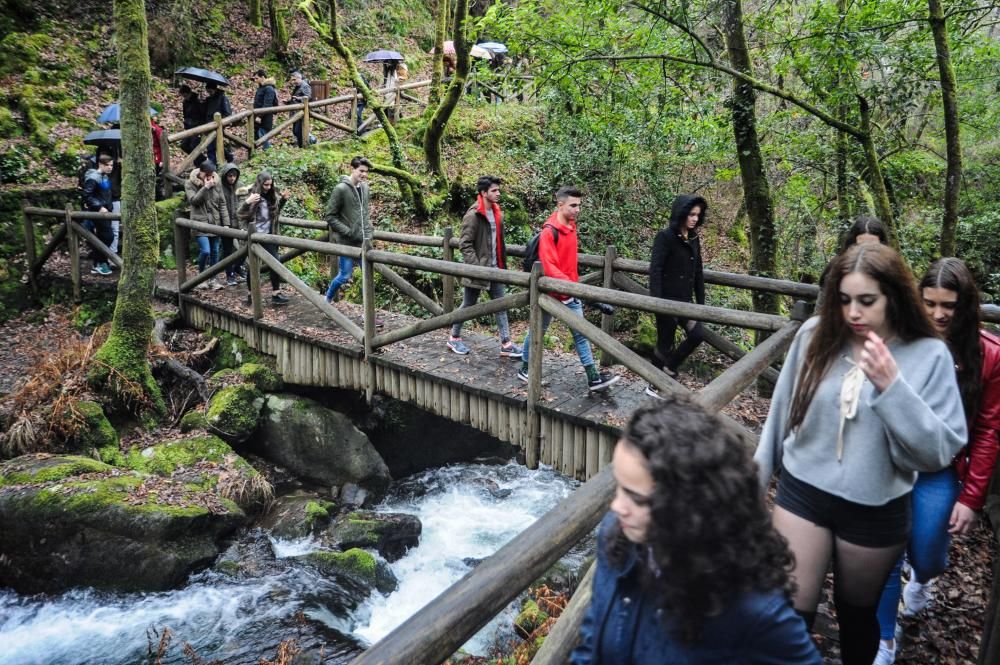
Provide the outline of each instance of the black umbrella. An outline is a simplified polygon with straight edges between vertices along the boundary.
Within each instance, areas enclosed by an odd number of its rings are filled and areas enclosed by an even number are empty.
[[[405,59],[399,52],[388,50],[377,50],[364,55],[363,62],[403,61]]]
[[[88,145],[119,147],[121,140],[121,129],[104,129],[92,131],[85,136],[83,142]]]
[[[224,86],[229,86],[229,80],[225,77],[213,71],[194,67],[187,67],[176,70],[174,75],[184,78],[205,83],[214,83]]]

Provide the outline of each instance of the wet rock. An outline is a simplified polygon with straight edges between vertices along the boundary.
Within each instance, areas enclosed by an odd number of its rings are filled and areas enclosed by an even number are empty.
[[[241,384],[224,387],[213,395],[206,411],[206,417],[210,430],[228,442],[236,444],[247,441],[257,428],[262,404],[261,395],[252,385]]]
[[[364,506],[367,499],[369,499],[369,492],[353,483],[346,483],[341,490],[339,494],[341,503],[346,506],[359,507]]]
[[[327,576],[335,577],[339,582],[363,591],[365,596],[369,595],[373,588],[384,594],[392,593],[398,586],[398,581],[386,563],[377,559],[374,555],[361,549],[354,548],[343,552],[320,551],[307,554],[296,558]]]
[[[327,408],[312,400],[288,394],[273,394],[267,396],[264,403],[261,428],[253,440],[253,446],[260,454],[290,469],[299,476],[326,486],[342,486],[348,483],[353,483],[366,490],[371,501],[376,501],[383,495],[391,480],[387,466],[368,440],[345,415]]]
[[[302,538],[326,528],[336,510],[336,504],[314,493],[306,492],[298,492],[280,497],[276,500],[267,514],[260,522],[260,526],[277,538],[287,539]]]
[[[409,549],[418,545],[422,527],[418,518],[412,515],[397,513],[381,513],[361,510],[351,512],[336,518],[334,522],[321,536],[322,542],[330,547],[343,550],[354,548],[376,549],[388,562],[393,562],[403,557]]]
[[[212,568],[217,572],[236,579],[253,579],[280,572],[287,566],[276,559],[270,540],[261,529],[253,529],[247,533],[236,542],[232,543],[216,561]]]

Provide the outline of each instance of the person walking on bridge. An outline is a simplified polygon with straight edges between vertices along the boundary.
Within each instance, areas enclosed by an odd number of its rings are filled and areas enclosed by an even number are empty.
[[[278,97],[274,79],[267,77],[265,69],[258,69],[254,75],[258,87],[255,93],[253,105],[254,109],[268,108],[278,106]],[[255,138],[259,139],[273,129],[274,114],[258,115],[254,114]],[[270,141],[265,141],[261,146],[265,151],[271,147]]]
[[[543,225],[538,244],[538,257],[546,277],[578,282],[578,246],[576,222],[580,211],[583,193],[577,188],[564,186],[556,192],[557,207]],[[586,372],[589,391],[603,390],[619,380],[619,376],[597,370],[590,345],[586,337],[576,330],[571,330],[577,353]],[[529,379],[528,374],[530,330],[522,345],[522,365],[517,377],[526,383]],[[583,317],[583,304],[579,299],[554,293],[552,295],[578,316]],[[551,322],[552,316],[545,312],[542,327],[543,334]]]
[[[220,180],[213,162],[205,159],[200,166],[193,169],[185,185],[186,198],[190,206],[191,219],[197,221],[222,227],[230,224],[230,218],[226,197],[220,185]],[[198,266],[199,272],[203,272],[210,266],[218,262],[219,258],[220,237],[196,229],[194,234],[199,247]],[[209,288],[208,282],[201,282],[196,288]]]
[[[240,207],[238,214],[240,219],[246,223],[249,233],[270,234],[275,233],[281,210],[290,195],[287,189],[278,193],[271,173],[265,170],[259,173],[248,195]],[[288,304],[289,298],[281,293],[281,278],[274,270],[269,270],[272,293],[271,302],[272,306],[283,306]],[[275,259],[279,259],[278,246],[272,243],[262,243],[261,246]],[[252,302],[252,295],[248,293],[246,302],[249,306]],[[252,284],[248,282],[248,288],[252,289]]]
[[[459,244],[465,264],[503,269],[507,268],[502,209],[499,204],[501,179],[493,176],[481,176],[477,182],[477,201],[463,216]],[[481,292],[485,290],[491,299],[503,298],[505,294],[505,284],[501,282],[463,278],[463,301],[460,309],[471,307],[478,302]],[[500,357],[519,358],[523,350],[511,341],[507,311],[499,311],[496,316],[500,340]],[[453,325],[447,347],[456,354],[464,355],[469,353],[469,348],[461,338],[462,322],[458,322]]]
[[[288,104],[301,104],[312,99],[312,92],[311,87],[300,71],[294,71],[291,76],[291,81],[293,88]],[[303,119],[299,119],[293,123],[293,131],[298,147],[302,148],[304,144],[304,140],[308,140],[311,137],[303,137]]]
[[[113,168],[113,158],[107,155],[101,155],[97,161],[96,168],[91,168],[86,171],[83,182],[82,193],[83,211],[101,213],[111,213],[113,208],[112,199],[112,184],[110,178],[110,174]],[[110,248],[113,241],[113,233],[111,221],[107,219],[95,219],[93,225],[97,238],[105,245]],[[95,248],[92,252],[93,261],[92,274],[105,275],[110,275],[111,271],[107,261]]]
[[[361,248],[365,240],[373,239],[373,229],[370,219],[370,194],[367,181],[371,164],[365,157],[357,156],[352,159],[350,175],[342,177],[341,181],[335,186],[326,205],[323,217],[330,229],[331,240],[339,244]],[[340,300],[340,288],[352,278],[355,260],[348,256],[340,256],[338,266],[338,273],[333,277],[326,293],[326,301],[330,303]]]

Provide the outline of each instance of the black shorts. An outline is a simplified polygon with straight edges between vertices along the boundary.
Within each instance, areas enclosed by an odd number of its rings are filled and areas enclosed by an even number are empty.
[[[775,502],[777,506],[832,532],[835,537],[858,546],[874,548],[892,547],[909,541],[912,519],[909,493],[880,506],[871,506],[852,502],[824,491],[796,478],[782,467]]]

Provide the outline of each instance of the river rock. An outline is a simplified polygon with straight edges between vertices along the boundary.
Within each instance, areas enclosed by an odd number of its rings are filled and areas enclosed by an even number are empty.
[[[275,574],[288,567],[276,558],[270,541],[266,533],[260,529],[252,529],[241,536],[239,540],[231,544],[216,561],[212,568],[217,572],[236,579],[256,579],[268,575]]]
[[[367,596],[373,588],[384,594],[392,593],[398,586],[398,581],[387,564],[370,553],[358,548],[354,548],[343,552],[317,551],[295,558],[313,567],[324,575],[336,577],[339,582],[362,592]]]
[[[84,586],[123,591],[151,591],[169,589],[183,582],[192,571],[209,565],[219,553],[219,544],[247,520],[236,503],[175,480],[123,471],[89,458],[38,454],[19,457],[0,465],[0,552],[4,553],[0,565],[0,586],[8,586],[21,593],[57,593],[72,587]]]
[[[321,535],[322,542],[331,547],[343,550],[358,548],[376,549],[385,560],[393,562],[403,557],[408,549],[418,545],[422,527],[420,520],[412,515],[400,513],[379,513],[371,511],[353,511],[335,519],[334,523]]]
[[[273,394],[266,397],[262,413],[262,424],[253,442],[256,449],[264,456],[288,468],[298,475],[326,486],[342,486],[348,483],[354,483],[369,491],[369,501],[376,501],[383,495],[391,480],[387,467],[368,439],[345,415],[327,408],[312,400],[288,394]]]
[[[239,384],[222,388],[213,395],[206,411],[206,418],[210,429],[228,442],[236,444],[247,441],[257,428],[262,404],[261,394],[253,385]]]
[[[269,511],[260,522],[260,526],[277,538],[287,539],[302,538],[326,528],[336,510],[336,504],[313,493],[297,492],[277,498]]]

